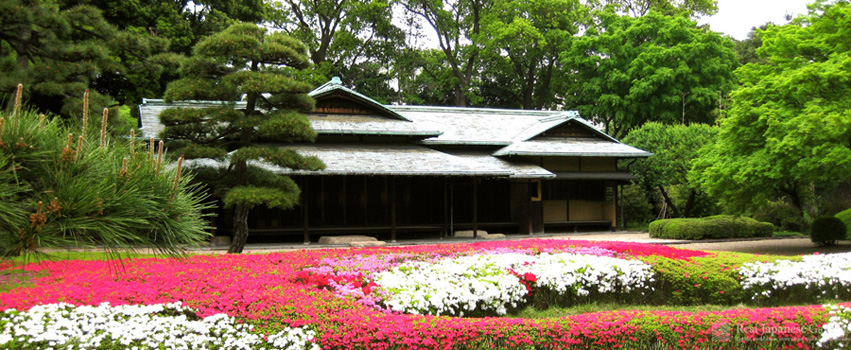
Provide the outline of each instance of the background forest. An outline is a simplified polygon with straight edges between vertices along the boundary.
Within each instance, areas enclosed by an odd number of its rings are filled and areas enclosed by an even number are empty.
[[[112,133],[123,134],[136,125],[135,107],[144,98],[162,98],[169,83],[181,77],[180,68],[199,42],[237,23],[253,23],[303,42],[310,67],[288,73],[309,86],[317,86],[336,76],[361,93],[388,104],[441,105],[533,109],[576,110],[612,136],[656,154],[652,158],[621,164],[637,175],[638,183],[622,187],[624,222],[641,225],[660,217],[696,217],[725,213],[753,216],[791,230],[805,230],[812,218],[851,208],[851,46],[851,6],[845,1],[812,3],[810,13],[782,25],[765,24],[740,42],[696,24],[696,17],[713,14],[718,8],[714,0],[248,0],[161,0],[139,1],[91,0],[6,0],[0,4],[0,92],[10,97],[21,82],[26,103],[40,110],[76,120],[83,109],[82,91],[89,89],[91,114],[107,107],[119,114],[109,120]]]

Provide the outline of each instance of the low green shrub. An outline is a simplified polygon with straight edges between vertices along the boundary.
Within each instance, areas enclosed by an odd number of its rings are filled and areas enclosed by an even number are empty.
[[[652,222],[649,227],[650,237],[660,238],[693,240],[706,239],[735,238],[768,237],[772,235],[774,228],[772,224],[755,220],[750,218],[719,215],[703,218],[665,219]]]
[[[836,214],[835,217],[839,219],[845,224],[846,228],[846,239],[847,239],[851,240],[851,209],[848,209]]]
[[[647,257],[641,259],[647,263],[652,264],[657,276],[654,293],[650,302],[654,304],[675,305],[698,305],[702,304],[729,305],[740,303],[744,300],[744,292],[737,279],[738,275],[735,269],[738,265],[738,261],[721,258],[695,258],[688,260],[680,260],[657,257]]]
[[[836,241],[845,239],[846,233],[847,232],[846,227],[842,220],[833,216],[820,216],[813,221],[810,238],[815,243],[823,245],[834,245]]]

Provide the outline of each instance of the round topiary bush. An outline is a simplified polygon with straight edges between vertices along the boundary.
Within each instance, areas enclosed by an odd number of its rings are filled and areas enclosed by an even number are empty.
[[[810,238],[813,242],[822,245],[832,245],[836,244],[836,241],[845,239],[846,231],[846,226],[841,220],[833,216],[822,216],[817,218],[813,221]]]

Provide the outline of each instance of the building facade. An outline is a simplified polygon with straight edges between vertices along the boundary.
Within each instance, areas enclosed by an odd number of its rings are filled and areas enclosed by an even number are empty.
[[[307,116],[319,136],[314,144],[280,145],[319,158],[327,165],[324,171],[298,171],[260,163],[267,169],[291,176],[302,189],[301,206],[291,210],[254,209],[249,220],[250,237],[278,237],[301,236],[306,244],[325,234],[360,233],[391,240],[435,236],[447,237],[460,230],[531,234],[580,228],[613,229],[618,225],[618,186],[633,179],[633,175],[618,169],[618,159],[648,157],[649,153],[622,143],[597,129],[573,111],[540,111],[470,108],[383,105],[345,86],[336,78],[309,93],[316,101],[316,110]],[[168,104],[161,100],[146,99],[140,107],[142,130],[145,137],[156,137],[161,128],[158,117],[162,110],[173,107],[198,108],[207,107],[220,102],[186,101]],[[217,234],[228,234],[232,226],[229,212],[221,211],[216,220]]]

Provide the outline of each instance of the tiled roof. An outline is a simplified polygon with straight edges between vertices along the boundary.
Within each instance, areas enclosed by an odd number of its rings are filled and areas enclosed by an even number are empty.
[[[325,163],[327,169],[320,171],[293,170],[259,162],[253,164],[271,171],[289,175],[409,175],[432,176],[484,176],[507,177],[513,174],[510,167],[493,165],[462,157],[458,157],[422,146],[405,144],[312,144],[304,145],[281,146],[285,148],[292,149],[305,156],[316,156]],[[226,166],[226,163],[206,159],[202,160],[187,160],[187,167],[202,166]]]
[[[314,130],[320,134],[346,134],[369,135],[398,135],[421,136],[428,137],[441,135],[443,133],[435,129],[429,130],[423,130],[415,123],[380,116],[358,115],[320,114],[309,114],[307,116]]]
[[[245,102],[231,102],[209,101],[176,101],[171,103],[167,103],[162,99],[143,99],[142,104],[139,105],[142,137],[147,138],[153,137],[159,139],[159,134],[163,129],[163,125],[160,123],[159,116],[162,111],[169,108],[205,108],[219,106],[226,104],[234,104],[239,108],[245,108]]]
[[[552,178],[557,175],[535,164],[518,159],[512,159],[495,157],[487,153],[475,152],[466,152],[464,153],[452,153],[454,156],[470,160],[497,168],[501,168],[512,173],[510,178],[517,179],[529,179]]]
[[[450,144],[455,145],[482,145],[503,146],[510,145],[519,132],[539,123],[539,119],[544,119],[561,113],[562,112],[471,108],[406,106],[387,106],[397,112],[412,120],[423,129],[434,129],[443,131],[442,135],[422,141],[423,144],[432,145]]]
[[[595,139],[537,139],[533,141],[526,141],[515,143],[496,152],[492,155],[499,156],[515,155],[522,156],[582,156],[605,157],[647,157],[653,154],[625,144],[617,142]]]
[[[346,134],[369,135],[396,135],[429,137],[441,135],[440,129],[422,129],[420,125],[408,121],[380,116],[358,115],[342,115],[308,114],[307,117],[315,131],[319,134]],[[153,137],[157,138],[163,127],[159,120],[159,116],[162,111],[169,108],[204,108],[218,106],[223,103],[214,101],[179,101],[168,103],[161,99],[144,99],[139,108],[142,125],[141,131],[144,138]],[[245,102],[234,102],[237,108],[245,108]]]

